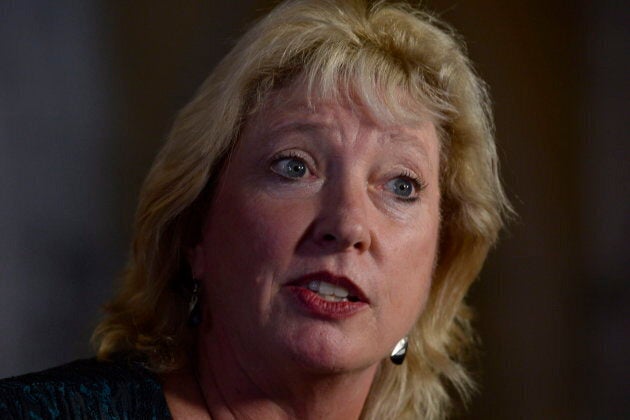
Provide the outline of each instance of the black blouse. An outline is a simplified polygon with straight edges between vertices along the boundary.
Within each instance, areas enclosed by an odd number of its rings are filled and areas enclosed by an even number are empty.
[[[100,362],[93,359],[80,360],[44,371],[6,379],[0,381],[0,419],[170,419],[171,417],[163,392],[162,386],[155,375],[138,363],[130,362]]]

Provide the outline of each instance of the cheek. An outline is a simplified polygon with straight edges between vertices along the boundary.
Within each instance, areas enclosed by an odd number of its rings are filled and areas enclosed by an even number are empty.
[[[400,235],[397,242],[397,246],[393,247],[389,259],[391,263],[389,271],[391,278],[392,290],[390,290],[391,304],[396,310],[395,316],[407,316],[411,322],[410,327],[424,309],[430,290],[437,249],[438,230],[437,225],[431,225],[408,235]]]
[[[305,209],[283,206],[276,200],[243,191],[235,191],[228,194],[224,193],[218,196],[212,210],[205,230],[204,241],[211,257],[207,259],[207,269],[213,271],[220,267],[218,275],[232,277],[233,273],[239,273],[240,277],[251,282],[260,281],[269,276],[273,277],[287,265],[307,223],[304,216]]]

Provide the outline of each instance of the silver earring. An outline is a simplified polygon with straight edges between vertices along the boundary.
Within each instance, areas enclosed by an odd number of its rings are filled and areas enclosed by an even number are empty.
[[[198,304],[199,298],[199,288],[200,286],[198,280],[193,280],[191,295],[189,302],[188,311],[188,325],[194,327],[200,325],[201,321],[201,314],[200,305]]]
[[[409,337],[405,336],[396,344],[390,355],[390,359],[393,364],[398,365],[402,364],[405,358],[407,352],[408,342],[408,338]]]

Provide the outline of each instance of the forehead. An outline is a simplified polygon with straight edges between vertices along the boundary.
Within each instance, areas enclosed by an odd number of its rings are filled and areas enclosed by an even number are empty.
[[[427,163],[429,167],[437,169],[440,150],[439,140],[432,117],[421,109],[409,109],[409,114],[413,113],[413,118],[406,118],[402,121],[385,118],[372,107],[360,101],[360,98],[341,95],[334,97],[310,93],[308,88],[302,83],[294,83],[284,88],[271,92],[247,121],[243,132],[246,144],[252,141],[276,144],[283,139],[296,136],[307,139],[320,139],[325,138],[342,140],[345,145],[368,138],[386,149],[390,149],[392,145],[404,146],[398,153],[413,151],[412,155]]]
[[[320,113],[327,107],[341,107],[354,110],[356,114],[361,114],[365,117],[362,122],[374,124],[382,128],[398,130],[402,128],[417,128],[429,122],[437,126],[439,117],[434,113],[429,111],[429,107],[415,99],[401,87],[395,86],[384,86],[353,80],[349,80],[342,84],[338,83],[334,86],[319,79],[308,79],[303,75],[297,77],[282,87],[274,89],[262,96],[257,106],[252,110],[252,114],[257,114],[264,109],[268,115],[275,113],[300,113],[304,115]]]
[[[397,104],[391,108],[391,104],[380,102],[376,92],[360,92],[352,87],[333,90],[320,89],[319,86],[306,83],[303,79],[299,79],[280,89],[273,90],[264,97],[247,118],[247,125],[266,126],[267,129],[283,132],[294,130],[307,132],[321,130],[334,125],[336,120],[342,117],[350,117],[356,119],[362,125],[381,131],[385,138],[395,139],[407,142],[413,141],[419,131],[427,131],[427,128],[436,129],[436,120],[424,106],[413,101],[402,89],[398,89]]]

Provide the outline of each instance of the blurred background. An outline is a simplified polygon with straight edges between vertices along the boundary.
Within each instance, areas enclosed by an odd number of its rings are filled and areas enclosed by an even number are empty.
[[[423,4],[459,29],[481,76],[489,83],[494,103],[503,178],[519,217],[509,228],[470,294],[483,347],[475,367],[481,391],[458,419],[598,419],[629,418],[630,384],[629,236],[628,81],[628,9],[615,0],[585,1],[426,0]],[[0,377],[42,369],[92,354],[88,340],[102,304],[114,291],[114,281],[126,258],[132,218],[140,185],[176,114],[247,25],[270,7],[271,1],[258,0],[186,2],[33,1],[0,2]]]

